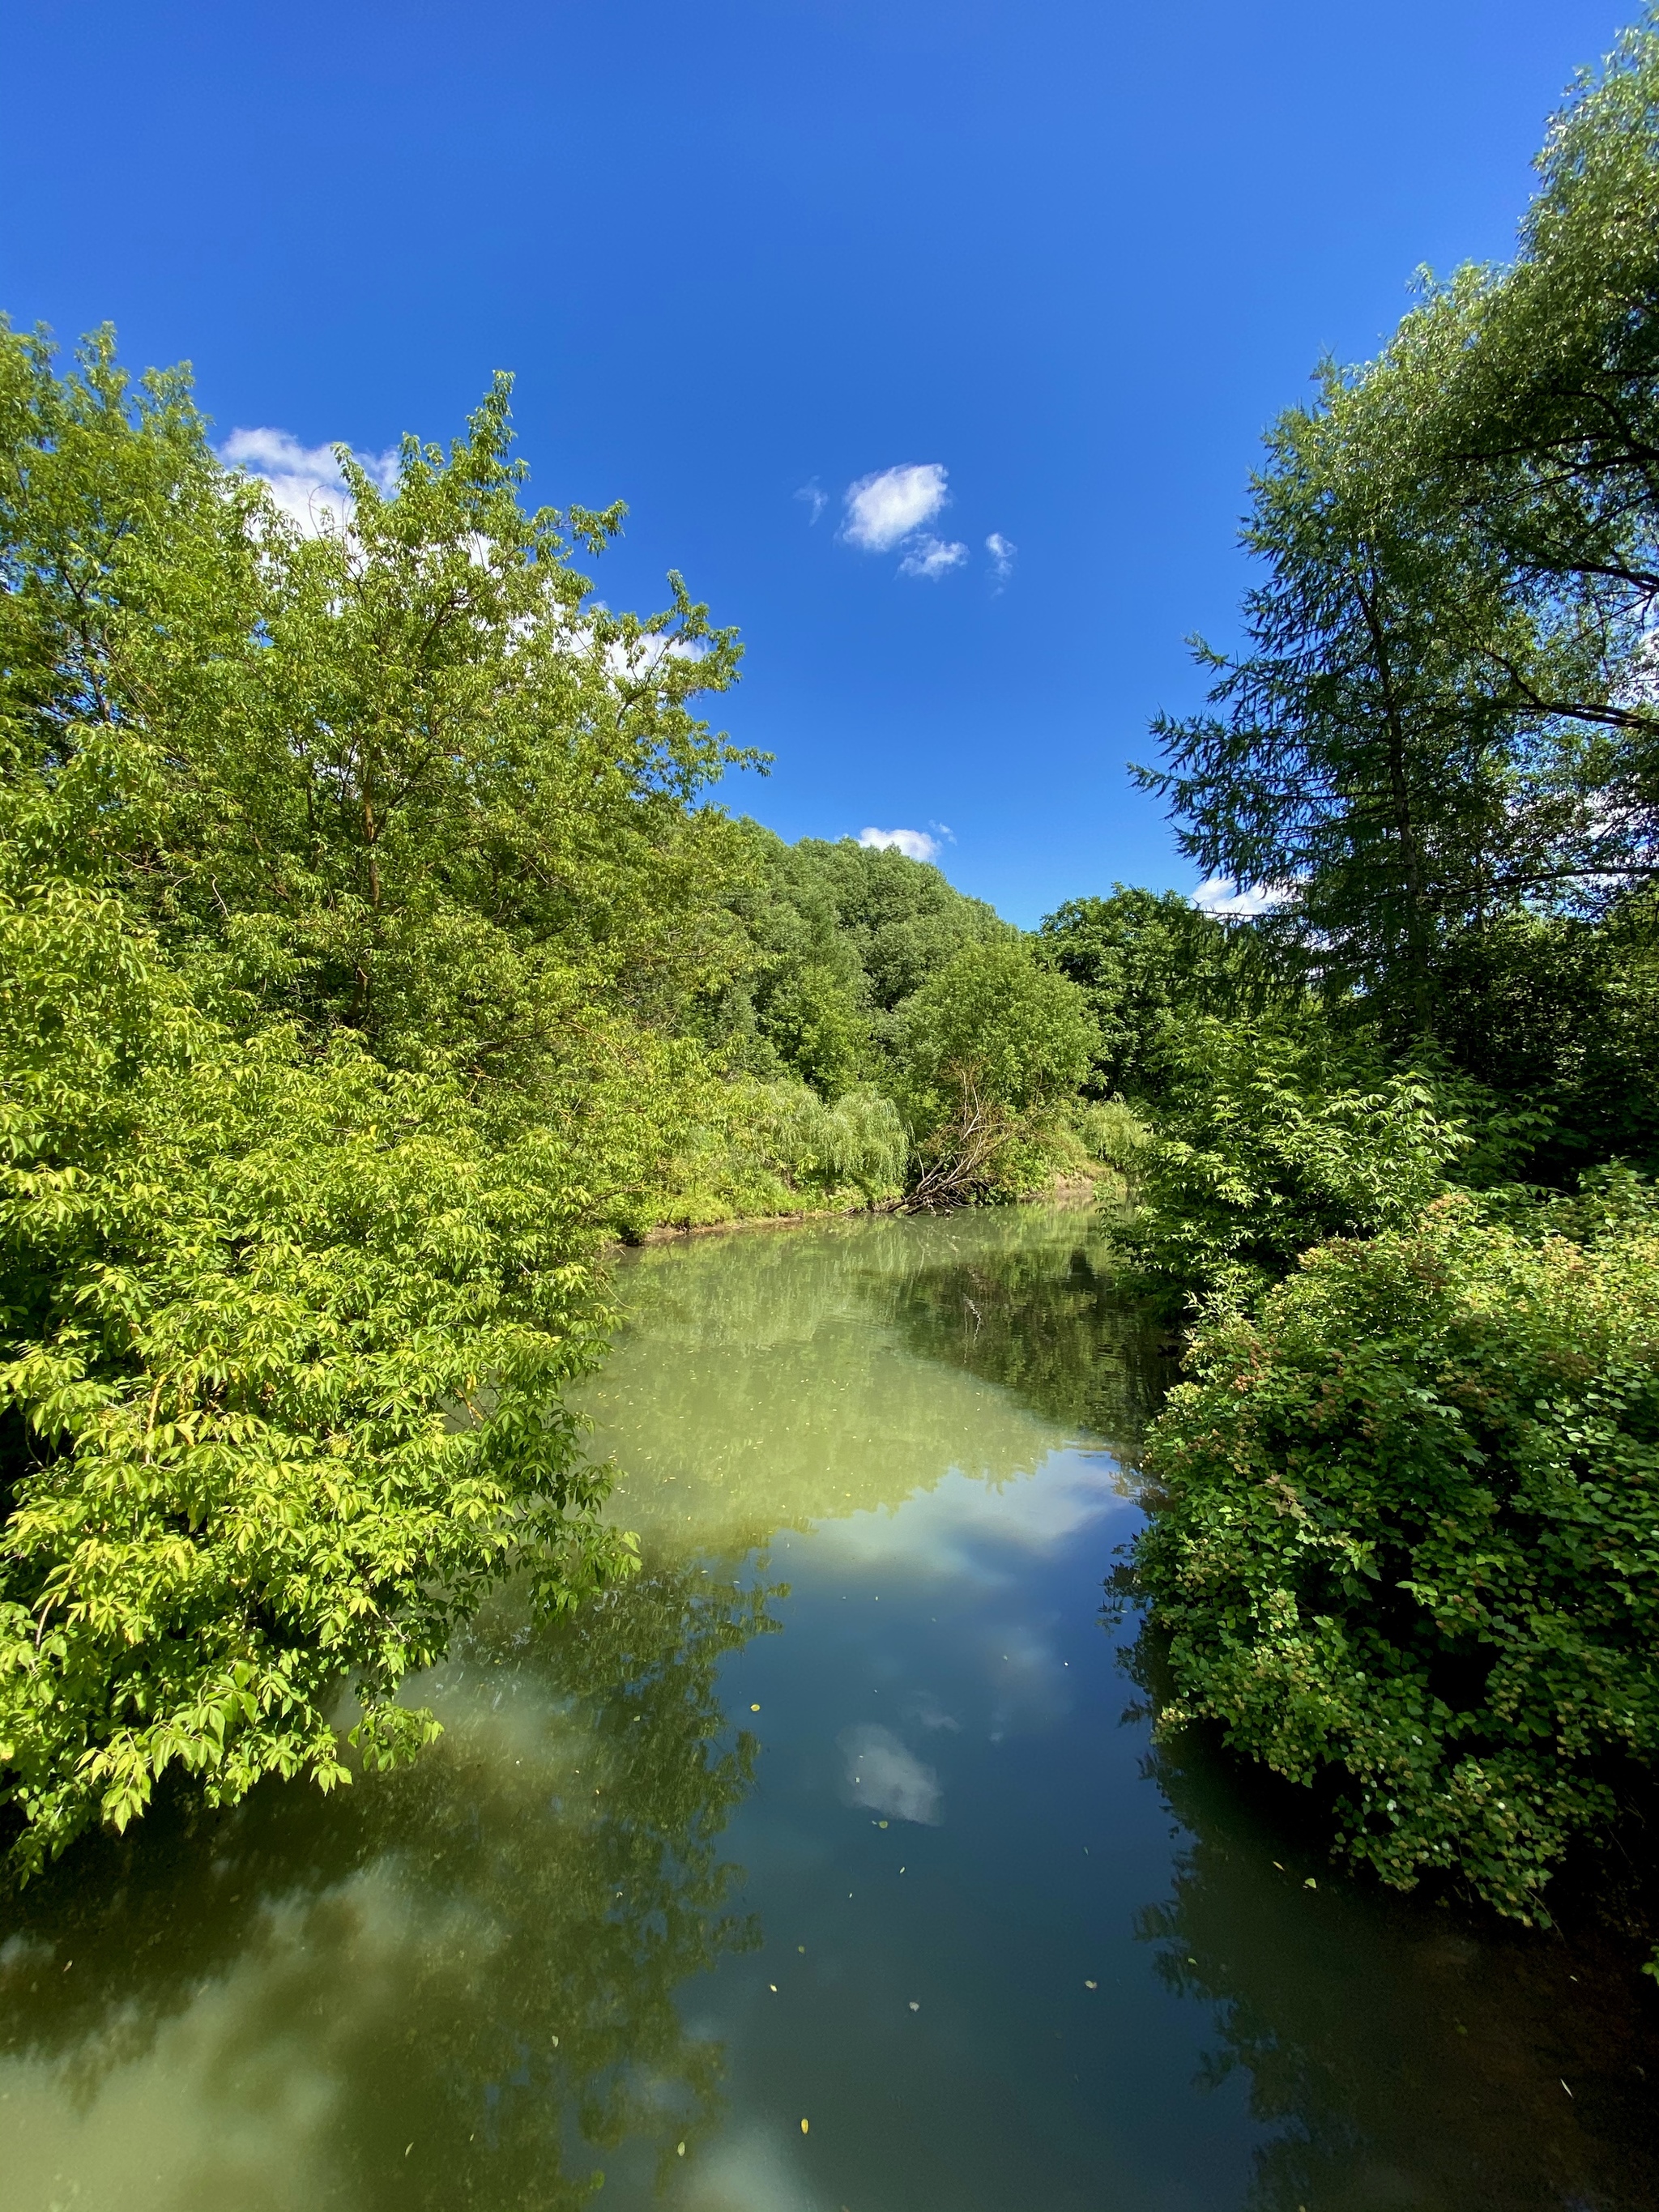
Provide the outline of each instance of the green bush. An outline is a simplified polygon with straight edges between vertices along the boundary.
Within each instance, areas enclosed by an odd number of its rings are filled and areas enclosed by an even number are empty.
[[[356,1694],[356,1744],[370,1762],[395,1762],[434,1732],[428,1717],[396,1702],[398,1682],[435,1660],[488,1587],[528,1566],[555,1603],[568,1603],[626,1563],[626,1551],[596,1516],[605,1478],[583,1462],[562,1388],[594,1363],[603,1340],[586,1191],[569,1148],[543,1131],[504,1129],[449,1080],[385,1070],[348,1038],[316,1058],[280,1028],[239,1040],[196,1013],[114,901],[62,884],[15,899],[1,914],[0,1264],[10,1343],[0,1374],[8,1513],[0,1560],[0,1793],[26,1824],[12,1856],[27,1872],[95,1820],[125,1826],[170,1768],[193,1775],[209,1803],[234,1802],[265,1771],[346,1779],[332,1715],[343,1686]]]
[[[1145,1449],[1157,1511],[1138,1543],[1137,1568],[1166,1644],[1174,1692],[1159,1723],[1218,1723],[1230,1746],[1334,1799],[1339,1850],[1402,1888],[1433,1869],[1455,1875],[1501,1912],[1540,1922],[1544,1887],[1576,1838],[1596,1835],[1651,1771],[1659,1735],[1659,1208],[1626,1185],[1626,1201],[1557,1208],[1523,1227],[1494,1222],[1465,1194],[1441,1197],[1413,1227],[1317,1249],[1249,1316],[1232,1310],[1208,1322]]]
[[[1436,1088],[1417,1074],[1386,1071],[1310,1018],[1303,1023],[1203,1020],[1190,1026],[1180,1048],[1181,1092],[1158,1117],[1155,1140],[1139,1153],[1132,1170],[1139,1210],[1116,1240],[1144,1286],[1170,1300],[1191,1293],[1246,1303],[1284,1274],[1304,1250],[1332,1237],[1362,1237],[1410,1221],[1444,1186],[1444,1170],[1468,1145],[1462,1122],[1448,1113]]]

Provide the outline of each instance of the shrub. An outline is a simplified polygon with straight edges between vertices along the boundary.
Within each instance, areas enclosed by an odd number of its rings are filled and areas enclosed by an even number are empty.
[[[1332,1237],[1363,1237],[1408,1222],[1444,1188],[1443,1170],[1468,1147],[1462,1123],[1447,1112],[1435,1087],[1417,1074],[1383,1072],[1354,1048],[1340,1045],[1318,1026],[1208,1020],[1194,1024],[1182,1047],[1180,1097],[1159,1117],[1157,1136],[1133,1164],[1139,1212],[1117,1236],[1121,1249],[1146,1286],[1169,1298],[1192,1292],[1245,1303],[1283,1275],[1304,1250]]]
[[[1502,1913],[1542,1921],[1545,1885],[1575,1838],[1595,1833],[1627,1802],[1659,1747],[1659,1211],[1639,1194],[1627,1202],[1547,1212],[1525,1228],[1492,1221],[1469,1195],[1444,1195],[1412,1227],[1312,1251],[1252,1317],[1235,1310],[1209,1320],[1145,1449],[1159,1507],[1138,1543],[1137,1568],[1167,1646],[1174,1692],[1159,1723],[1218,1723],[1230,1746],[1334,1798],[1339,1851],[1402,1888],[1432,1869],[1455,1875]]]
[[[354,1741],[370,1762],[394,1763],[435,1732],[428,1717],[396,1702],[402,1678],[435,1662],[486,1589],[525,1565],[555,1603],[568,1603],[626,1563],[626,1549],[597,1517],[605,1478],[583,1462],[561,1390],[598,1358],[602,1328],[585,1193],[568,1149],[543,1131],[501,1128],[448,1080],[385,1071],[348,1038],[316,1057],[281,1029],[241,1041],[195,1013],[115,901],[58,884],[1,909],[0,1261],[10,1344],[0,1375],[7,1516],[0,1558],[0,1801],[24,1820],[13,1862],[26,1873],[98,1819],[125,1827],[169,1769],[191,1774],[209,1803],[234,1802],[265,1771],[346,1779],[332,1716],[346,1687],[358,1700]]]

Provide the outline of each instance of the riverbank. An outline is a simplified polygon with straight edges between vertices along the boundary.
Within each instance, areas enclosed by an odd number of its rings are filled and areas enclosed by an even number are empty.
[[[901,1196],[888,1200],[763,1213],[738,1213],[719,1219],[660,1223],[633,1237],[617,1240],[612,1249],[635,1249],[750,1229],[799,1227],[860,1218],[901,1214],[906,1211]],[[1023,1194],[1012,1203],[1019,1206],[1046,1206],[1082,1210],[1096,1204],[1104,1185],[1121,1186],[1122,1179],[1116,1170],[1102,1164],[1091,1173],[1074,1169],[1055,1176],[1049,1183]],[[997,1211],[1001,1209],[962,1209],[957,1211]]]

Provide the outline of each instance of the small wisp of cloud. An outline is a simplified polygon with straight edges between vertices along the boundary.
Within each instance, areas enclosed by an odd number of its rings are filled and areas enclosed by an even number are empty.
[[[350,522],[354,507],[331,444],[307,448],[286,431],[266,427],[234,429],[218,450],[220,458],[228,466],[246,470],[265,483],[276,507],[306,534],[313,536],[322,528],[344,529]],[[388,494],[395,488],[398,455],[393,447],[380,454],[353,452],[353,458],[380,490]]]
[[[809,526],[816,526],[829,501],[827,496],[815,477],[793,494],[795,499],[807,505],[809,508]]]
[[[933,581],[964,563],[969,556],[969,548],[963,543],[945,541],[927,533],[919,533],[909,541],[898,573]]]
[[[1018,548],[1000,532],[993,532],[984,539],[985,549],[990,556],[993,579],[996,591],[1000,592],[1012,575]]]
[[[877,849],[896,849],[915,860],[930,863],[937,860],[941,849],[940,842],[925,831],[905,828],[889,830],[867,827],[859,832],[857,842],[860,847]]]

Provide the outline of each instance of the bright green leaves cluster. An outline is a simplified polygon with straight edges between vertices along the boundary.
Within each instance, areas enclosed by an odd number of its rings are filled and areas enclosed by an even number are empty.
[[[431,1730],[397,1695],[497,1581],[520,1571],[557,1607],[628,1568],[562,1394],[598,1357],[606,1319],[597,1249],[608,1229],[653,1217],[723,1085],[684,1018],[744,958],[729,898],[742,849],[738,830],[696,797],[732,755],[690,703],[732,680],[738,648],[684,593],[645,623],[592,605],[567,539],[597,547],[617,518],[522,509],[501,381],[448,451],[405,441],[392,497],[349,467],[351,519],[303,534],[214,455],[179,374],[129,386],[101,338],[62,377],[44,343],[0,334],[0,1839],[27,1871],[93,1821],[128,1822],[169,1775],[222,1803],[268,1772],[345,1779],[341,1726],[371,1763],[406,1757]]]
[[[1160,1507],[1138,1548],[1139,1570],[1166,1636],[1174,1693],[1162,1723],[1218,1722],[1231,1746],[1334,1799],[1342,1850],[1401,1887],[1432,1869],[1456,1874],[1502,1912],[1540,1920],[1545,1884],[1576,1838],[1595,1839],[1659,1753],[1659,1225],[1640,1202],[1527,1234],[1483,1220],[1477,1200],[1449,1196],[1408,1229],[1318,1250],[1249,1318],[1236,1312],[1207,1326],[1145,1449]]]
[[[149,975],[114,907],[60,890],[3,927],[7,970],[49,1015],[57,1049],[30,1054],[15,1028],[0,1042],[9,1070],[33,1059],[7,1116],[0,1234],[14,1339],[0,1382],[15,1443],[0,1626],[0,1745],[11,1797],[30,1824],[17,1852],[27,1867],[96,1817],[125,1826],[171,1765],[197,1773],[210,1802],[238,1796],[264,1771],[343,1777],[331,1711],[346,1680],[362,1707],[354,1737],[367,1757],[392,1757],[422,1740],[425,1722],[394,1702],[403,1676],[432,1662],[490,1582],[528,1559],[564,1599],[615,1569],[620,1555],[593,1520],[599,1486],[578,1462],[561,1388],[595,1358],[599,1327],[570,1155],[544,1135],[499,1132],[446,1080],[386,1071],[345,1039],[319,1059],[279,1030],[239,1041],[177,1006],[171,977]],[[106,1000],[126,994],[130,1016],[148,988],[149,1036],[127,1080],[100,1085],[112,1054]],[[99,1126],[80,1120],[87,1099],[102,1103]]]
[[[1358,1043],[1334,1037],[1315,1015],[1191,1019],[1165,1056],[1172,1081],[1157,1119],[1155,1137],[1133,1160],[1138,1211],[1117,1232],[1120,1245],[1145,1287],[1168,1299],[1188,1292],[1245,1304],[1283,1275],[1308,1248],[1331,1237],[1364,1237],[1409,1221],[1444,1189],[1446,1170],[1470,1148],[1468,1132],[1435,1087],[1413,1073],[1393,1070]]]

